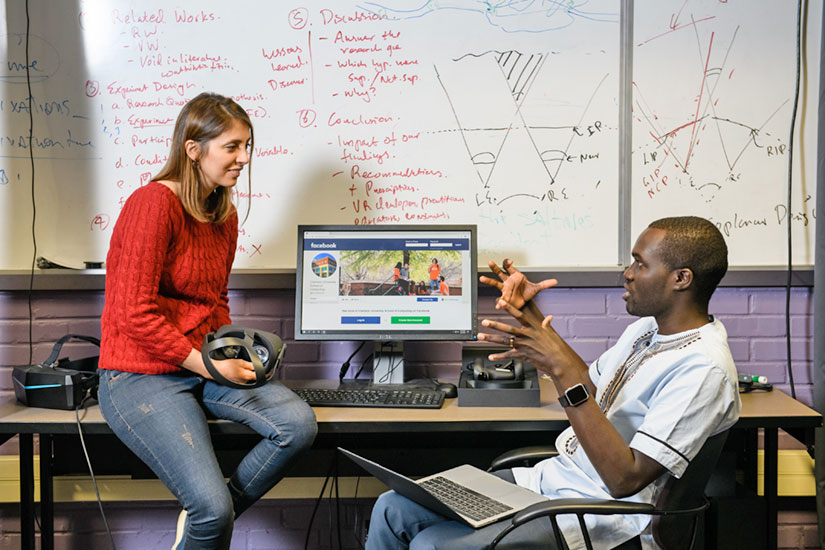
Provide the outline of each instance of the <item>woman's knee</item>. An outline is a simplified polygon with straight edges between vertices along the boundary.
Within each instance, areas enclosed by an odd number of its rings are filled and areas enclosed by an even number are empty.
[[[280,430],[281,444],[301,449],[310,448],[318,432],[316,417],[311,407],[301,400],[297,398],[288,404],[290,408],[288,417],[289,423],[288,429],[284,429]]]
[[[220,495],[197,495],[200,497],[189,503],[183,503],[189,516],[190,525],[195,525],[200,529],[206,529],[215,532],[224,532],[227,530],[231,531],[235,516],[233,501],[228,490]]]

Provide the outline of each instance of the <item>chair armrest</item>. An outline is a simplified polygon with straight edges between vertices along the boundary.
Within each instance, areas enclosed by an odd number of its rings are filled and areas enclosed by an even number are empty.
[[[625,514],[655,514],[655,507],[651,504],[612,500],[604,500],[580,498],[566,498],[549,500],[532,505],[517,513],[512,519],[512,525],[518,526],[537,518],[547,516],[554,516],[562,514],[591,514],[602,515]]]
[[[488,546],[487,550],[495,549],[500,541],[518,527],[532,520],[548,516],[559,548],[563,545],[556,516],[564,514],[576,514],[588,550],[592,550],[593,546],[590,540],[584,521],[584,515],[589,514],[603,515],[624,514],[655,514],[655,508],[652,504],[610,500],[602,500],[582,498],[569,498],[567,499],[554,499],[532,505],[514,515],[510,524],[500,531]]]
[[[554,446],[547,445],[545,446],[533,446],[514,449],[503,453],[491,461],[488,471],[493,471],[508,468],[517,467],[530,466],[542,460],[559,455]]]

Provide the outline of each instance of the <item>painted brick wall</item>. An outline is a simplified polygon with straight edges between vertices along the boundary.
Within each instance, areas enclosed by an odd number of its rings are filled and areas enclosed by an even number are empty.
[[[231,550],[302,550],[307,539],[307,530],[316,501],[308,499],[289,500],[289,507],[275,501],[262,501],[238,518],[234,526]],[[104,503],[104,510],[118,550],[155,550],[171,548],[175,535],[176,521],[181,508],[172,502],[155,503]],[[369,516],[374,500],[368,499],[358,500],[357,505],[350,499],[341,499],[341,546],[337,544],[338,531],[336,527],[334,501],[325,501],[318,508],[308,540],[308,547],[314,550],[327,549],[356,550],[362,547],[364,522]],[[55,510],[55,550],[110,550],[112,546],[96,503],[57,504]],[[0,506],[0,549],[19,549],[21,545],[18,513],[14,505],[5,504]]]
[[[732,351],[740,372],[764,375],[779,388],[789,392],[785,345],[785,289],[767,288],[722,288],[714,296],[710,309],[727,325]],[[289,346],[281,376],[292,379],[337,377],[341,363],[358,347],[356,342],[293,342],[288,337],[294,333],[294,291],[288,290],[230,291],[230,303],[234,323],[273,331],[287,337]],[[538,301],[543,312],[555,314],[554,327],[586,361],[590,362],[611,345],[631,318],[625,312],[620,289],[556,289],[542,294]],[[45,360],[55,340],[68,332],[99,336],[103,296],[101,291],[36,292],[31,303],[34,320],[32,332],[34,362]],[[306,507],[269,501],[257,506],[242,518],[232,549],[303,548],[307,516]],[[25,292],[0,292],[0,396],[12,395],[10,367],[29,363],[29,302]],[[173,507],[122,504],[113,505],[120,550],[165,547],[178,512]],[[813,292],[811,288],[794,288],[790,299],[793,371],[797,395],[804,403],[812,404]],[[107,539],[95,522],[95,509],[84,504],[61,505],[57,548],[108,548]],[[411,375],[458,378],[462,345],[457,343],[412,343],[407,350]],[[815,548],[815,514],[791,511],[780,514],[780,543],[782,548]],[[18,523],[12,506],[0,508],[0,548],[19,547]],[[321,522],[311,538],[310,548],[330,548],[328,523]],[[507,319],[494,309],[492,293],[479,298],[479,317]],[[89,344],[66,344],[67,355],[79,357],[95,353]],[[356,506],[344,507],[348,525],[355,525]],[[357,367],[370,353],[365,347],[355,357],[352,364]],[[0,453],[17,453],[14,440],[0,447]],[[93,527],[79,528],[80,517],[89,518]],[[344,546],[357,548],[353,539]]]
[[[789,380],[785,365],[785,294],[782,288],[723,288],[716,292],[710,308],[726,325],[733,355],[740,372],[764,375],[781,389],[789,391]],[[294,331],[294,292],[290,290],[268,290],[264,291],[232,291],[229,296],[234,323],[272,331],[287,337],[289,344],[282,376],[292,379],[337,377],[341,362],[358,347],[355,342],[295,342],[288,340]],[[540,309],[556,316],[553,326],[587,362],[591,361],[614,342],[624,326],[633,319],[625,313],[620,289],[570,289],[558,288],[539,296]],[[103,294],[98,291],[36,292],[31,303],[34,320],[32,331],[34,362],[45,360],[56,338],[70,332],[100,336],[99,317],[103,307]],[[813,304],[812,288],[793,288],[790,299],[793,372],[798,397],[805,403],[812,404]],[[0,292],[0,370],[29,362],[28,298],[23,292]],[[457,378],[462,345],[458,343],[409,343],[408,357],[416,374]],[[479,299],[479,316],[509,320],[494,308],[492,294]],[[80,356],[93,353],[93,347],[84,343],[69,343],[64,348],[69,356]],[[0,373],[0,396],[12,391],[10,375]],[[353,364],[357,365],[371,353],[366,346],[354,357]]]

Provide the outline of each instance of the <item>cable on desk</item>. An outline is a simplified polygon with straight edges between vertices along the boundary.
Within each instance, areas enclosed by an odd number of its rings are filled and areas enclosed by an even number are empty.
[[[99,508],[104,524],[107,533],[110,539],[113,550],[116,550],[116,545],[104,511],[96,479],[93,470],[83,434],[82,425],[79,413],[80,410],[88,400],[93,398],[88,394],[75,409],[77,425],[81,443],[94,488]]]

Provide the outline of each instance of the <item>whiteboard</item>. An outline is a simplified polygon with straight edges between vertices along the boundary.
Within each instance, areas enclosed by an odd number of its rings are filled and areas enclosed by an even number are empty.
[[[573,3],[444,1],[322,2],[182,2],[107,0],[74,2],[30,0],[29,69],[31,74],[37,254],[69,267],[104,260],[113,226],[125,198],[159,171],[166,157],[175,117],[188,99],[205,90],[234,97],[250,114],[255,128],[251,196],[242,175],[237,198],[241,218],[250,206],[249,219],[241,226],[235,268],[295,268],[296,225],[315,223],[473,223],[479,226],[479,258],[512,257],[523,266],[601,266],[618,264],[618,164],[619,0],[592,0]],[[26,269],[31,263],[32,173],[29,162],[24,0],[7,0],[4,14],[0,80],[0,198],[2,208],[0,269]]]
[[[796,49],[795,45],[797,1],[696,0],[673,2],[641,0],[635,2],[633,71],[633,122],[632,233],[639,233],[651,220],[666,215],[697,214],[714,221],[727,238],[731,265],[759,266],[787,264],[787,188],[790,131],[794,98]],[[791,202],[794,264],[812,265],[815,221],[816,145],[820,44],[821,2],[808,2],[806,34],[802,41],[804,62],[795,135],[793,192]]]
[[[4,35],[0,73],[0,269],[28,269],[31,259],[32,194],[36,205],[37,254],[69,267],[104,260],[112,228],[125,197],[156,174],[164,162],[175,116],[187,100],[205,89],[232,96],[250,112],[256,131],[251,197],[240,184],[237,201],[242,217],[250,206],[250,216],[240,229],[236,268],[295,268],[295,226],[301,223],[473,223],[479,226],[479,259],[510,257],[527,267],[600,267],[621,264],[631,243],[619,241],[621,233],[634,237],[654,218],[695,213],[715,221],[727,238],[732,266],[783,265],[786,261],[786,223],[792,222],[794,264],[812,265],[821,4],[806,3],[801,100],[796,122],[791,215],[785,206],[794,76],[796,0],[638,0],[633,3],[633,45],[628,59],[620,59],[620,0],[598,0],[569,3],[526,1],[488,5],[469,0],[306,3],[247,1],[239,8],[216,2],[32,1],[29,46],[33,120],[34,190],[28,148],[29,125],[24,0],[9,0],[0,16]],[[619,130],[619,69],[632,66],[632,125]],[[619,142],[632,143],[630,180],[619,170]],[[618,206],[627,192],[630,208]]]

